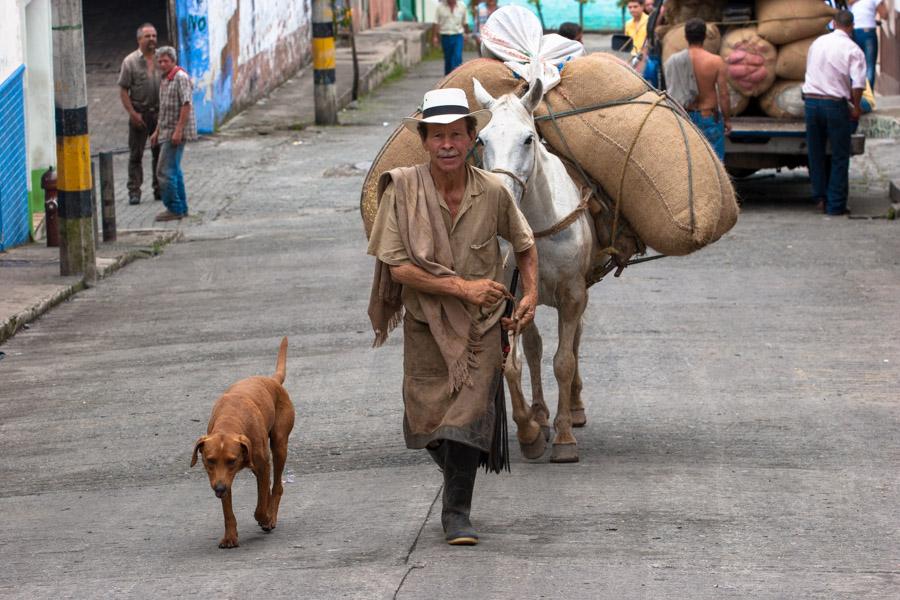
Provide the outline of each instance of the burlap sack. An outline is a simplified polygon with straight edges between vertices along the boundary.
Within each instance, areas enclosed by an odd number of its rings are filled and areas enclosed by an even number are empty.
[[[666,17],[668,22],[676,24],[683,23],[692,18],[700,18],[707,22],[718,22],[722,20],[722,16],[723,2],[711,2],[708,0],[668,0],[665,5],[666,11]]]
[[[722,42],[721,55],[726,63],[729,84],[744,95],[754,97],[760,95],[770,88],[775,80],[775,64],[777,56],[777,51],[771,43],[760,37],[754,27],[748,27],[728,31]]]
[[[730,180],[704,137],[678,110],[667,106],[665,97],[654,109],[651,105],[661,98],[633,69],[611,55],[600,53],[571,60],[563,70],[561,83],[549,92],[535,113],[539,132],[553,151],[563,157],[574,158],[621,207],[621,214],[644,243],[662,253],[672,255],[688,254],[716,240],[735,224],[738,210]],[[416,135],[401,126],[389,139],[376,158],[363,185],[361,209],[368,236],[377,208],[375,189],[378,178],[383,171],[398,166],[415,164],[429,159]],[[494,97],[525,87],[503,64],[486,58],[463,64],[440,83],[440,87],[461,87],[468,93],[471,108],[479,106],[473,96],[471,78],[476,76]],[[555,113],[599,104],[608,106],[583,113],[558,117],[555,123],[547,118],[551,109]],[[626,165],[625,158],[644,120],[644,125]],[[616,198],[624,166],[625,177],[621,197]]]
[[[662,58],[663,64],[674,54],[689,47],[684,32],[684,25],[682,24],[671,28],[662,39]],[[715,25],[707,24],[707,34],[703,46],[707,51],[715,54],[719,53],[722,40],[719,30]]]
[[[614,200],[621,203],[621,212],[642,241],[659,252],[670,255],[686,255],[716,240],[735,224],[738,212],[733,188],[723,166],[704,137],[677,108],[670,107],[657,91],[651,88],[630,68],[613,62],[604,54],[594,54],[568,62],[563,70],[561,83],[549,92],[535,114],[538,119],[551,108],[556,113],[604,103],[605,99],[618,96],[621,103],[556,119],[562,136],[549,120],[539,120],[540,133],[555,152],[568,158],[574,157]],[[642,87],[643,92],[636,97],[615,90],[635,91]],[[624,170],[624,182],[619,193]]]
[[[813,36],[784,45],[778,48],[778,52],[775,67],[776,76],[781,79],[796,80],[804,80],[806,71],[806,62],[809,49],[812,44],[819,36]]]
[[[743,95],[730,84],[728,86],[731,116],[735,116],[739,115],[745,111],[749,105],[750,101],[750,97]]]
[[[760,98],[759,102],[762,109],[767,115],[777,118],[804,118],[804,101],[801,95],[803,81],[779,80],[764,94]]]
[[[826,4],[821,0],[756,0],[756,11],[759,35],[775,45],[783,45],[806,38],[826,33],[826,27],[837,11]]]

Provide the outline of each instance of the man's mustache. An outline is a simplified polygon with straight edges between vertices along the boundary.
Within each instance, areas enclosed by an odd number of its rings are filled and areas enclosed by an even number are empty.
[[[438,155],[439,158],[451,158],[459,156],[458,152],[447,153],[443,153],[439,152]]]

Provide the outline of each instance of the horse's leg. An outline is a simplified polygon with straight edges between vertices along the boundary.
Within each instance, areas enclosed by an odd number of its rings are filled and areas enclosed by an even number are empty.
[[[584,427],[586,423],[586,417],[584,405],[581,396],[583,385],[580,375],[579,356],[579,352],[581,337],[583,329],[583,320],[579,319],[574,339],[573,350],[575,361],[575,370],[573,379],[570,406],[573,427]]]
[[[577,443],[572,431],[571,401],[573,381],[576,369],[574,346],[577,331],[586,303],[586,293],[582,293],[579,298],[563,298],[558,312],[559,328],[559,344],[554,359],[554,372],[558,383],[559,401],[554,426],[556,433],[552,447],[551,462],[578,462]]]
[[[526,404],[521,385],[522,372],[520,360],[509,360],[504,373],[509,389],[514,421],[517,427],[517,436],[522,454],[528,459],[536,459],[542,456],[546,448],[546,440],[539,425],[532,417],[531,411]],[[518,348],[514,351],[518,352]]]
[[[527,360],[532,390],[531,416],[540,426],[546,441],[550,438],[549,410],[544,400],[541,377],[541,364],[543,348],[542,341],[537,325],[534,323],[522,332],[523,350]]]

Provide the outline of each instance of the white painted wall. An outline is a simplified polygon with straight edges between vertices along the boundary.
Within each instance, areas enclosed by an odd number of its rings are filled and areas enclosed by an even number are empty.
[[[23,24],[24,5],[22,0],[0,0],[0,83],[4,82],[10,75],[24,63]]]
[[[52,52],[51,7],[50,0],[28,0],[24,12],[25,52],[24,61],[26,65],[25,80],[26,125],[28,169],[44,169],[57,163],[56,152],[54,91]],[[29,188],[32,181],[29,177]]]
[[[311,21],[309,1],[283,0],[240,0],[240,48],[239,63],[243,64],[258,54],[275,48],[279,40],[288,36]]]

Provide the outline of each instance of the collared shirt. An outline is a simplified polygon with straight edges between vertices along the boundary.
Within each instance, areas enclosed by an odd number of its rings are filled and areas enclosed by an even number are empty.
[[[155,58],[152,62],[152,67],[148,73],[146,61],[140,50],[135,50],[123,60],[117,84],[128,91],[134,108],[139,111],[152,110],[158,110],[159,104],[160,74],[156,66]]]
[[[808,51],[805,81],[801,91],[805,94],[814,94],[851,99],[851,89],[864,89],[866,81],[866,60],[863,52],[859,47],[844,31],[837,30],[822,36],[815,40]]]
[[[636,23],[633,18],[625,24],[625,34],[632,38],[633,42],[633,46],[631,52],[632,55],[637,55],[643,47],[647,36],[647,30],[648,16],[642,12],[640,20]]]
[[[170,140],[177,124],[181,107],[186,104],[190,105],[188,117],[183,130],[183,140],[196,140],[196,124],[192,98],[193,91],[190,79],[186,72],[175,66],[178,70],[170,81],[169,76],[163,76],[160,86],[159,100],[160,104],[158,123],[159,133],[159,144]]]
[[[445,1],[441,1],[436,8],[435,13],[435,22],[438,26],[441,35],[452,35],[464,33],[467,15],[466,6],[463,2],[457,0],[455,7],[452,10]]]
[[[532,230],[507,189],[496,177],[484,171],[468,166],[466,188],[455,219],[451,218],[450,211],[439,191],[439,205],[448,234],[454,263],[451,268],[465,280],[488,279],[503,283],[503,266],[498,235],[511,243],[514,252],[522,252],[534,245]],[[370,237],[368,252],[390,266],[410,264],[411,260],[399,232],[395,203],[394,185],[390,182],[383,192]],[[402,293],[403,304],[412,318],[422,322],[426,321],[418,299],[419,292],[409,286],[404,286]],[[477,320],[496,318],[506,303],[500,302],[498,306],[487,309],[467,304],[470,314]]]
[[[877,27],[876,9],[882,0],[858,0],[849,7],[854,16],[854,28],[861,29],[873,29]]]

